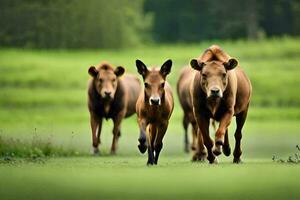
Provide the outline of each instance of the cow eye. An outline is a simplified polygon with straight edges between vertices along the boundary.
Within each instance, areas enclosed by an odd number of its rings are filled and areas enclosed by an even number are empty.
[[[226,78],[226,73],[223,73],[222,76],[224,78]]]
[[[149,84],[148,83],[144,83],[145,88],[149,88]]]
[[[100,78],[99,81],[101,83],[103,83],[103,79]]]
[[[113,82],[117,81],[116,80],[116,78],[112,79]]]
[[[165,84],[164,82],[162,83],[161,83],[160,87],[163,88],[164,88]]]
[[[206,74],[202,74],[203,79],[206,79],[207,77],[207,75]]]

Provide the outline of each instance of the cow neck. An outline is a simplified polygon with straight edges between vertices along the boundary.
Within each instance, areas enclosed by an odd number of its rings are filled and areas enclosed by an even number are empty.
[[[113,101],[114,100],[109,100],[101,99],[103,107],[104,115],[107,116],[108,116],[108,115],[110,111],[111,105]]]
[[[214,118],[215,114],[217,111],[219,107],[221,100],[221,98],[218,98],[214,99],[208,99],[207,102],[207,106],[211,113]]]

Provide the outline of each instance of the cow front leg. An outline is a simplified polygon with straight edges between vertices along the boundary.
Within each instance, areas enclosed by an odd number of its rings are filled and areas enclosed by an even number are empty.
[[[166,132],[168,126],[168,122],[167,122],[159,126],[158,127],[157,134],[155,139],[154,144],[155,155],[154,164],[157,164],[158,162],[159,156],[161,151],[163,147],[163,138]]]
[[[119,114],[117,117],[113,118],[114,125],[113,130],[113,138],[112,142],[111,151],[110,153],[112,154],[116,154],[117,144],[119,138],[120,130],[121,122],[124,116],[123,114]]]
[[[205,161],[206,157],[207,159],[207,154],[206,149],[204,145],[203,137],[197,125],[195,128],[193,128],[196,133],[195,143],[198,142],[198,145],[194,152],[194,154],[192,158],[192,161]],[[197,142],[196,140],[197,138],[198,140]]]
[[[138,146],[139,151],[143,154],[146,152],[147,148],[147,144],[146,127],[146,122],[142,119],[138,119],[138,123],[140,131],[140,134],[138,140],[139,143]]]
[[[149,124],[146,129],[147,142],[148,148],[147,147],[148,151],[148,158],[147,165],[153,165],[154,163],[154,147],[153,143],[156,133],[157,130],[156,127],[151,124]]]
[[[226,156],[229,156],[231,154],[231,150],[229,142],[228,132],[228,128],[227,127],[225,134],[224,143],[222,147],[223,154]]]
[[[221,118],[220,122],[219,127],[215,135],[215,144],[214,151],[213,151],[216,156],[217,154],[217,156],[221,154],[221,150],[223,143],[224,145],[224,141],[226,130],[227,130],[233,116],[233,110],[229,110],[229,111],[225,113],[225,115]]]
[[[213,145],[213,141],[210,136],[209,133],[209,119],[204,117],[197,113],[196,116],[197,123],[199,128],[198,143],[198,151],[202,150],[203,148],[203,147],[200,140],[200,135],[202,136],[205,147],[206,145],[207,153],[207,158],[211,164],[213,163],[217,163],[217,161],[215,156],[213,153],[212,149]]]
[[[102,118],[99,118],[94,115],[91,114],[90,117],[90,124],[92,132],[92,138],[93,154],[95,155],[99,154],[99,149],[100,139],[102,124]]]

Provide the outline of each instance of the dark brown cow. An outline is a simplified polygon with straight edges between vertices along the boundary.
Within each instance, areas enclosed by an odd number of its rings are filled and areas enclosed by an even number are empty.
[[[238,61],[228,55],[217,46],[213,45],[205,51],[203,55],[200,58],[191,60],[190,64],[192,68],[198,71],[194,78],[192,92],[193,105],[195,118],[199,127],[198,144],[198,155],[201,160],[206,157],[205,147],[203,146],[203,140],[207,150],[207,158],[211,164],[212,163],[217,162],[215,155],[219,155],[221,152],[221,147],[223,147],[223,152],[226,156],[230,156],[230,148],[228,138],[228,126],[230,125],[232,117],[236,115],[235,148],[233,154],[234,156],[233,163],[240,163],[241,161],[240,157],[242,153],[240,143],[242,136],[242,129],[247,116],[247,115],[252,89],[250,81],[243,70],[238,65]],[[212,150],[214,142],[209,135],[209,122],[210,118],[220,122],[215,135],[215,148]]]
[[[99,153],[98,147],[101,142],[100,138],[102,123],[103,118],[108,119],[112,119],[114,123],[113,132],[113,139],[111,149],[111,154],[115,154],[116,152],[118,138],[121,136],[120,129],[121,122],[123,118],[133,115],[135,112],[135,107],[137,99],[141,89],[140,82],[135,76],[131,75],[126,75],[122,76],[126,70],[120,66],[115,69],[108,63],[105,62],[98,65],[97,67],[91,66],[88,71],[92,78],[88,81],[88,106],[90,114],[90,120],[92,132],[92,137],[94,152],[95,154]]]
[[[162,141],[167,129],[170,117],[172,113],[174,106],[173,97],[172,93],[171,88],[166,80],[166,76],[170,73],[172,64],[172,60],[167,60],[160,69],[156,68],[148,69],[144,63],[140,60],[136,60],[136,64],[138,71],[142,76],[144,81],[144,91],[140,95],[137,102],[136,106],[136,110],[138,118],[138,122],[140,129],[139,145],[138,146],[141,153],[145,153],[148,147],[148,158],[147,165],[157,164],[160,152],[163,146],[163,142]]]
[[[182,69],[180,73],[179,78],[177,82],[177,92],[179,100],[179,101],[184,112],[183,120],[184,134],[184,148],[185,152],[189,152],[190,146],[189,148],[188,129],[188,125],[191,124],[192,126],[192,143],[191,148],[192,150],[196,150],[196,143],[197,131],[198,127],[194,116],[192,102],[192,97],[190,91],[192,84],[193,79],[196,71],[191,68],[187,66]],[[194,157],[193,160],[195,160]]]

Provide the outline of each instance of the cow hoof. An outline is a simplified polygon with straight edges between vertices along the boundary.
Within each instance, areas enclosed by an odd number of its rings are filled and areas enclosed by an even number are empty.
[[[110,155],[116,155],[116,151],[115,150],[111,150],[110,153]]]
[[[208,154],[204,153],[195,152],[193,156],[192,155],[192,160],[190,161],[195,162],[205,162],[207,155]]]
[[[213,154],[217,156],[219,156],[221,154],[221,150],[222,146],[220,144],[216,144],[213,149]]]
[[[214,155],[219,156],[221,153],[220,149],[216,147],[215,147],[213,151]]]
[[[147,161],[147,166],[153,166],[154,164],[154,162],[152,161]]]
[[[230,156],[231,152],[231,150],[230,146],[224,146],[223,144],[222,148],[223,154],[226,156]]]
[[[147,146],[145,145],[139,144],[138,147],[139,151],[143,154],[146,152],[147,148]]]
[[[199,156],[198,157],[197,161],[200,162],[205,162],[206,158],[207,157]]]
[[[217,157],[215,157],[214,160],[209,160],[209,163],[212,164],[218,164],[219,162]]]
[[[93,148],[93,153],[91,153],[95,156],[101,155],[100,154],[100,152],[98,148]]]
[[[223,144],[223,139],[221,138],[216,138],[215,143],[217,145],[222,146]]]
[[[192,160],[190,161],[195,162],[201,162],[199,163],[205,162],[206,158],[197,156],[198,157],[192,157]]]
[[[233,163],[238,164],[242,164],[243,163],[241,159],[239,158],[234,158],[233,161]]]
[[[140,144],[142,144],[146,143],[146,137],[140,137],[138,140]]]
[[[190,161],[195,162],[199,159],[198,158],[197,153],[196,155],[195,153],[192,157],[192,160]]]

